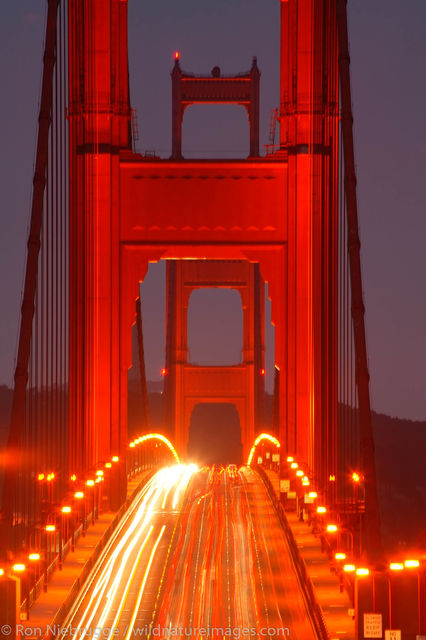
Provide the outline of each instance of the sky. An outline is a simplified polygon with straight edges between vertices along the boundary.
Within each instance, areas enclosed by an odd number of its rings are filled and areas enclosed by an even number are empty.
[[[373,409],[390,415],[426,420],[426,79],[426,2],[422,0],[349,0],[349,25],[359,209],[368,349]],[[129,52],[131,99],[139,117],[139,150],[154,150],[165,158],[170,154],[171,138],[170,74],[174,51],[180,50],[182,68],[197,73],[208,73],[215,64],[226,74],[248,70],[255,54],[261,71],[261,144],[267,143],[270,113],[278,104],[279,0],[154,0],[129,0]],[[2,90],[0,104],[0,296],[0,384],[11,384],[18,336],[20,302],[22,289],[40,87],[45,7],[45,0],[24,0],[2,4],[0,26],[0,78]],[[246,157],[248,149],[248,127],[244,109],[222,107],[192,107],[184,117],[183,150],[186,157]],[[225,364],[238,358],[241,314],[238,298],[224,291],[230,302],[224,307],[219,299],[196,297],[190,315],[191,357],[198,362],[215,357]],[[148,378],[158,379],[164,359],[164,264],[153,265],[142,288]],[[267,326],[267,383],[270,388],[272,376],[272,330]],[[205,343],[212,345],[206,354]]]

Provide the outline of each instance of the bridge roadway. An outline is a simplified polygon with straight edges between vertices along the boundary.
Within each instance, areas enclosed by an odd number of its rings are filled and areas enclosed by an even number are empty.
[[[230,467],[197,470],[194,466],[181,465],[158,472],[137,497],[95,566],[64,624],[62,637],[94,638],[117,638],[121,639],[166,637],[215,638],[291,638],[295,640],[308,640],[315,637],[304,603],[281,528],[262,482],[252,469]]]

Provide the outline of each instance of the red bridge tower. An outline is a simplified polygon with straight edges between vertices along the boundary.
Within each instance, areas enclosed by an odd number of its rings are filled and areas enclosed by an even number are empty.
[[[279,376],[279,435],[285,450],[308,462],[317,478],[336,469],[337,375],[337,255],[338,85],[336,3],[332,0],[281,0],[281,61],[280,150],[266,158],[258,156],[259,74],[255,61],[249,74],[226,79],[216,69],[211,77],[196,78],[181,72],[178,60],[173,71],[174,103],[173,156],[168,160],[142,157],[131,152],[127,56],[127,0],[70,0],[69,30],[70,70],[69,114],[71,149],[70,161],[71,235],[70,435],[71,467],[89,466],[123,450],[127,441],[127,371],[131,364],[131,334],[139,283],[144,279],[149,262],[163,259],[177,261],[169,270],[170,301],[187,291],[188,264],[179,261],[206,261],[210,281],[232,286],[234,264],[247,272],[242,282],[268,282],[275,328],[275,361]],[[184,109],[195,102],[231,102],[242,104],[248,111],[250,123],[250,157],[246,160],[184,160],[181,156],[180,127]],[[249,285],[244,366],[250,374],[235,375],[229,385],[243,385],[253,400],[245,401],[244,448],[250,447],[255,423],[255,371],[262,353],[253,336],[260,295]],[[187,426],[183,398],[195,392],[187,386],[194,372],[186,368],[185,358],[172,357],[169,350],[169,363],[175,377],[174,388],[175,424],[179,440],[183,445]],[[184,318],[184,306],[174,305],[176,328]]]

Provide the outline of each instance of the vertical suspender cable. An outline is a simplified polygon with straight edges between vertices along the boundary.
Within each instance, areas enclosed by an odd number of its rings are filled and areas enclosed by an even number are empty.
[[[345,191],[347,203],[348,245],[350,268],[351,298],[351,309],[354,332],[355,356],[355,375],[359,401],[361,458],[365,479],[365,516],[367,525],[364,529],[365,535],[365,550],[370,560],[380,559],[383,553],[381,541],[379,508],[377,494],[375,460],[370,401],[368,364],[367,360],[361,268],[360,257],[360,243],[358,229],[358,216],[356,190],[356,179],[353,138],[353,123],[351,99],[350,70],[346,6],[347,0],[337,0],[337,16],[339,39],[339,67],[341,87],[343,146],[344,147]]]
[[[59,115],[60,101],[59,70],[61,45],[60,34],[60,13],[58,16],[59,36],[58,43],[58,53],[59,59],[55,67],[55,126],[54,131],[55,139],[54,143],[55,151],[55,162],[54,166],[55,176],[55,205],[54,228],[53,242],[54,256],[53,291],[53,298],[51,302],[54,316],[53,342],[52,354],[54,365],[54,370],[52,374],[54,388],[52,390],[54,400],[53,423],[54,451],[54,465],[61,470],[59,454],[59,444],[60,436],[59,431],[58,408],[59,399],[58,396],[58,365],[59,361],[58,344],[58,324],[59,316],[58,293],[58,282],[59,260],[58,250],[59,240],[59,191],[60,187],[59,182],[60,177],[59,168],[60,164],[59,149]],[[57,491],[62,480],[62,473],[55,484]]]
[[[43,69],[42,86],[35,169],[34,173],[32,203],[23,299],[21,309],[21,320],[18,350],[14,379],[14,389],[10,429],[8,443],[8,460],[19,461],[19,452],[22,445],[25,427],[26,405],[26,395],[35,301],[35,297],[38,275],[38,263],[43,213],[43,202],[45,190],[48,161],[48,147],[49,131],[51,123],[53,74],[55,63],[57,32],[57,13],[59,0],[48,0],[48,4]],[[5,470],[10,489],[3,499],[4,520],[11,524],[13,517],[13,505],[17,497],[17,483],[19,471],[9,467]]]

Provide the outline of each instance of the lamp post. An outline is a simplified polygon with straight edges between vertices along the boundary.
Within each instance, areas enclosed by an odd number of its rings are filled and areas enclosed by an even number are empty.
[[[50,561],[51,549],[51,540],[53,536],[56,537],[56,529],[55,525],[51,524],[47,524],[45,527],[45,534],[44,538],[45,542],[44,559],[44,579],[43,588],[45,592],[47,591],[48,577],[48,569]]]
[[[21,587],[21,601],[26,600],[26,615],[29,616],[28,598],[29,600],[29,587],[26,572],[26,565],[22,563],[17,563],[12,565],[11,569],[13,573],[17,578]]]
[[[422,626],[422,607],[425,601],[424,596],[421,592],[420,569],[420,561],[413,559],[403,562],[398,560],[389,563],[387,572],[389,605],[389,628],[395,627],[403,629],[407,638],[421,637],[426,630],[424,625]]]
[[[426,628],[422,629],[422,606],[426,607],[426,604],[424,604],[424,599],[422,599],[421,587],[420,570],[420,562],[415,559],[409,559],[404,561],[404,567],[411,571],[416,571],[417,579],[417,602],[418,614],[417,618],[418,634],[422,634],[426,632]]]
[[[62,570],[63,560],[63,548],[64,542],[67,538],[68,530],[68,518],[71,513],[71,506],[63,506],[61,509],[61,524],[59,534],[59,570]]]
[[[102,471],[102,476],[98,476],[95,482],[95,486],[94,488],[95,492],[94,501],[95,499],[94,512],[95,516],[95,520],[99,517],[101,501],[101,496],[102,492],[101,487],[102,487],[102,483],[104,480],[103,473]]]
[[[134,441],[131,441],[129,445],[129,450],[130,448],[129,455],[129,477],[133,479],[135,468],[135,451],[136,445]]]
[[[79,503],[83,502],[82,528],[82,534],[84,538],[86,531],[86,510],[85,495],[83,491],[78,491],[74,493],[74,497]],[[75,547],[75,532],[73,529],[72,540],[72,551],[74,551]]]
[[[90,489],[92,497],[92,508],[91,517],[92,525],[96,524],[95,523],[95,497],[94,493],[95,493],[94,487],[96,482],[92,479],[88,479],[86,482],[86,486]],[[85,516],[86,526],[86,530],[87,528],[87,519]]]
[[[325,531],[331,539],[329,541],[329,558],[330,556],[330,550],[333,554],[334,553],[337,545],[337,538],[339,530],[339,528],[337,524],[333,523],[328,523],[325,528]]]
[[[343,564],[346,560],[346,554],[343,552],[336,552],[334,555],[336,572],[337,572],[339,579],[339,589],[340,593],[342,593],[344,588],[343,573]]]
[[[28,588],[26,602],[26,617],[28,621],[30,618],[30,575],[33,579],[32,581],[33,591],[36,587],[39,575],[40,554],[36,552],[28,554],[28,558],[30,570],[30,573],[28,577]]]

